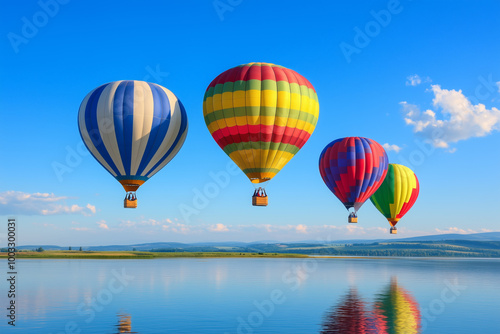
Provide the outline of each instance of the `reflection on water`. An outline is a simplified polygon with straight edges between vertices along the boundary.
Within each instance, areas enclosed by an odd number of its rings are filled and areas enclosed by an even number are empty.
[[[500,287],[497,280],[500,275],[500,259],[375,259],[337,258],[333,259],[239,258],[194,259],[183,258],[140,260],[19,259],[22,275],[19,297],[16,301],[16,328],[12,330],[5,321],[0,321],[0,333],[30,334],[69,333],[68,328],[75,328],[71,333],[92,334],[138,333],[145,334],[246,334],[377,333],[419,333],[425,329],[425,334],[471,334],[479,331],[483,334],[498,334],[500,326]],[[273,304],[275,292],[282,292],[282,302]],[[6,294],[0,293],[0,308],[8,302]],[[7,291],[7,280],[0,280],[0,291]],[[118,279],[123,279],[125,283],[121,288]]]
[[[381,333],[396,334],[402,333],[407,334],[416,334],[420,332],[421,322],[421,317],[418,304],[413,296],[403,288],[399,286],[396,279],[392,278],[389,286],[380,294],[376,297],[375,306],[375,314],[377,319],[384,327]]]
[[[131,315],[127,314],[118,314],[119,319],[117,327],[118,331],[118,332],[115,333],[138,334],[138,332],[133,332],[132,330]]]
[[[360,296],[355,288],[351,288],[348,292],[333,309],[326,314],[322,327],[321,334],[345,333],[360,334],[416,334],[420,333],[421,321],[419,306],[412,295],[400,286],[394,276],[390,283],[381,293],[376,295],[374,302],[371,308],[368,302]]]
[[[325,318],[322,331],[320,333],[324,334],[335,333],[344,333],[361,334],[368,333],[369,317],[367,310],[367,303],[360,298],[356,289],[355,288],[351,288],[338,304]]]

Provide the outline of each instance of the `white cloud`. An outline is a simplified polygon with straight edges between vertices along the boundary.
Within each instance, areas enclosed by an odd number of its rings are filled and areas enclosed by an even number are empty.
[[[96,212],[96,207],[90,204],[88,204],[86,205],[87,209],[89,209],[92,214],[95,214]]]
[[[173,224],[168,223],[170,224],[165,224],[161,226],[163,231],[166,231],[176,233],[186,234],[190,232],[191,232],[191,230],[187,225],[179,223],[171,223]]]
[[[99,226],[99,228],[107,230],[109,230],[109,229],[108,225],[107,225],[105,220],[100,220],[102,221],[98,221],[97,223]]]
[[[0,193],[0,214],[11,214],[34,215],[46,215],[69,214],[80,214],[86,216],[90,216],[96,213],[96,207],[88,203],[85,208],[75,204],[69,205],[65,204],[68,197],[60,196],[56,196],[52,193],[26,193],[18,191],[7,191]]]
[[[119,226],[123,228],[123,227],[127,227],[127,228],[136,226],[136,222],[135,221],[128,220],[120,222]]]
[[[138,222],[129,220],[123,221],[120,222],[119,226],[122,227],[128,227],[126,228],[133,227],[142,227],[155,226],[159,226],[163,223],[162,222],[154,219],[143,219],[139,221]],[[166,219],[167,223],[170,219]]]
[[[90,229],[86,227],[74,227],[72,228],[71,229],[71,230],[80,231],[89,231]]]
[[[402,150],[402,148],[395,144],[384,143],[382,146],[387,151],[396,151],[394,152],[399,153],[400,150]]]
[[[171,219],[168,218],[163,220],[149,219],[143,219],[139,221],[135,221],[131,220],[121,221],[118,226],[118,230],[133,229],[140,233],[144,232],[151,233],[155,233],[164,231],[187,234],[185,233],[191,232],[191,228],[184,224],[179,222],[175,222]],[[113,230],[117,230],[116,228]]]
[[[223,224],[219,223],[214,225],[213,225],[208,228],[210,231],[215,232],[226,232],[230,230]]]
[[[415,86],[419,85],[422,81],[419,75],[415,74],[407,77],[406,85],[409,86]]]
[[[295,229],[298,232],[296,233],[300,233],[307,234],[308,233],[307,228],[308,230],[308,227],[304,225],[300,224],[296,226]]]
[[[347,230],[349,235],[350,234],[366,234],[365,229],[365,228],[358,225],[353,225],[349,224],[351,225],[346,225],[345,227]]]
[[[464,234],[477,233],[479,232],[471,229],[464,229],[456,227],[449,227],[449,228],[442,230],[438,228],[435,228],[435,231],[440,234],[450,234],[448,233],[455,234]]]
[[[285,241],[300,241],[306,239],[327,242],[331,240],[341,240],[353,238],[386,238],[389,226],[385,227],[364,227],[359,225],[343,223],[338,225],[328,225],[288,224],[287,225],[271,224],[228,225],[221,223],[188,225],[179,222],[175,222],[175,218],[169,218],[159,221],[152,219],[145,219],[138,221],[122,221],[117,228],[111,228],[114,232],[119,233],[132,229],[136,235],[145,235],[160,236],[167,239],[175,235],[176,238],[182,235],[187,238],[196,238],[193,240],[233,240],[256,241],[264,239],[268,240]],[[408,234],[410,236],[421,235],[421,233],[412,235]]]
[[[449,149],[449,144],[475,137],[483,137],[500,128],[500,110],[494,107],[490,109],[486,109],[485,105],[481,104],[474,105],[465,97],[461,91],[443,89],[438,85],[431,85],[431,90],[434,94],[433,105],[436,110],[427,110],[422,112],[419,107],[405,102],[401,102],[402,107],[406,124],[413,126],[414,132],[419,134],[437,148]]]

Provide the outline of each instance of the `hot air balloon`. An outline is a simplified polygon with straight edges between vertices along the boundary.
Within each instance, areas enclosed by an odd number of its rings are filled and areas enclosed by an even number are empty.
[[[420,333],[421,325],[421,317],[418,304],[411,294],[399,286],[395,278],[393,278],[389,287],[381,294],[376,297],[374,307],[375,318],[376,318],[378,322],[383,324],[378,332],[378,333],[383,334],[401,333],[414,334]]]
[[[264,187],[266,182],[272,179],[302,147],[313,132],[318,119],[319,107],[317,96],[314,88],[309,81],[295,71],[269,63],[249,63],[232,68],[220,74],[209,85],[204,96],[203,109],[206,124],[212,136],[225,153],[234,161],[256,187],[252,201],[252,205],[265,206],[269,203]]]
[[[357,212],[364,203],[378,188],[383,181],[387,172],[388,164],[387,154],[381,145],[371,139],[360,137],[345,137],[333,141],[325,147],[320,156],[319,163],[319,170],[324,182],[330,190],[344,205],[348,211],[352,208],[353,210],[349,215],[348,221],[351,223],[357,223]]]
[[[417,178],[412,170],[405,166],[397,164],[389,164],[388,172],[382,184],[374,194],[369,198],[375,206],[387,219],[391,226],[390,233],[393,234],[397,233],[396,225],[401,218],[408,212],[415,202],[419,193],[419,183]]]
[[[84,99],[79,110],[78,120],[80,135],[87,148],[98,162],[112,175],[120,182],[127,193],[124,202],[124,208],[137,208],[136,190],[173,159],[184,143],[187,133],[188,123],[186,111],[178,98],[169,90],[159,85],[142,81],[127,81],[123,80],[104,84],[91,91]]]

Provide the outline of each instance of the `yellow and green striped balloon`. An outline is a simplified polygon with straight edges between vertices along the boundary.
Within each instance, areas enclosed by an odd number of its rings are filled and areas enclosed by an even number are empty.
[[[380,212],[386,217],[390,224],[393,228],[403,216],[408,212],[415,202],[419,193],[419,182],[414,172],[409,168],[405,166],[397,164],[389,164],[388,172],[383,182],[376,192],[370,197],[371,201]]]

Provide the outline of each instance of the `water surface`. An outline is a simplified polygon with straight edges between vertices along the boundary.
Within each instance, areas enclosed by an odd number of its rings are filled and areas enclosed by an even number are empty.
[[[216,258],[210,259],[176,258],[169,259],[112,260],[70,259],[18,259],[18,288],[16,328],[14,332],[3,314],[0,332],[30,333],[206,333],[210,334],[243,333],[439,333],[467,333],[500,334],[500,259],[415,259],[401,258],[379,259],[336,258],[287,259],[279,258]],[[3,311],[7,302],[7,283],[2,279],[0,300]]]

